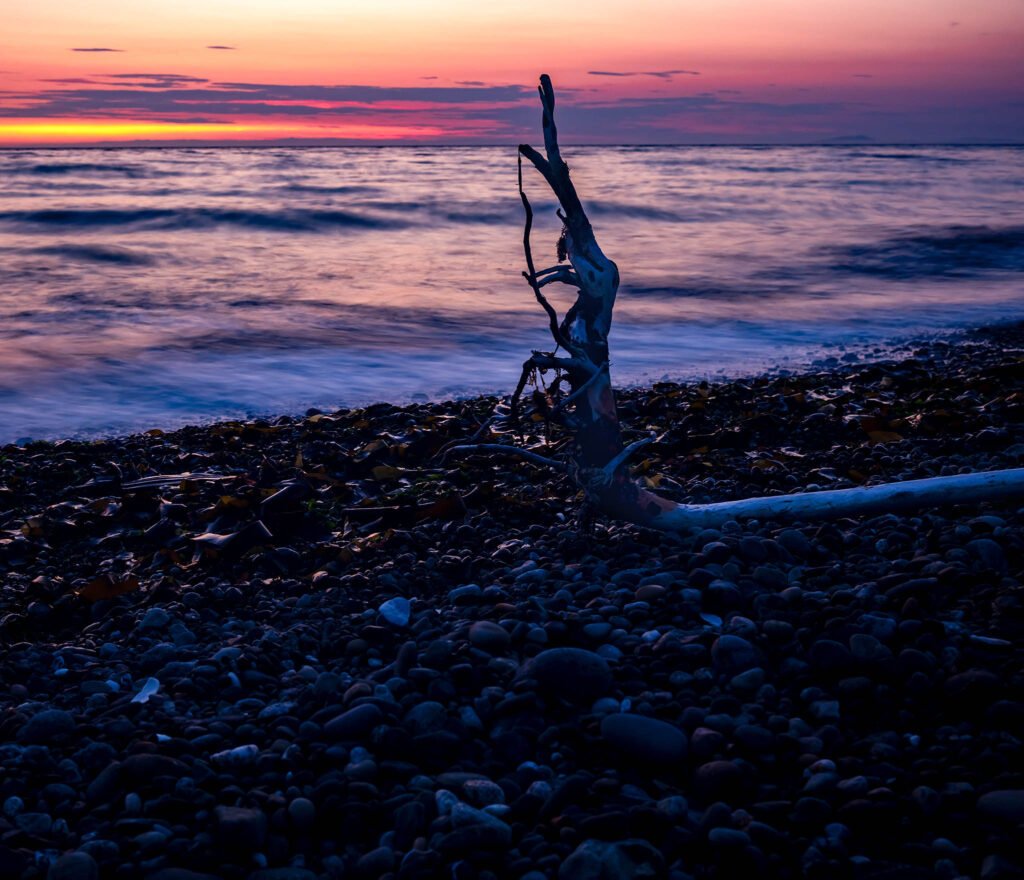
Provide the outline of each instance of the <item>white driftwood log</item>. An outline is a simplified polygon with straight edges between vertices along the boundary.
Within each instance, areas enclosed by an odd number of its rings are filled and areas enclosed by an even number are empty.
[[[526,216],[523,240],[527,270],[523,273],[548,318],[555,349],[550,352],[536,352],[527,360],[512,402],[512,417],[517,420],[520,400],[530,375],[555,371],[554,389],[565,379],[571,390],[543,412],[548,420],[567,429],[572,439],[567,471],[585,493],[587,504],[612,516],[657,529],[686,532],[719,525],[732,519],[812,520],[880,513],[924,507],[984,502],[1024,496],[1024,468],[914,480],[882,485],[764,497],[700,505],[679,504],[641,487],[629,475],[627,462],[631,454],[654,438],[646,438],[624,447],[611,381],[607,340],[619,283],[618,267],[603,254],[570,177],[569,168],[561,157],[554,118],[555,96],[549,76],[541,75],[539,87],[545,155],[527,145],[520,145],[519,189]],[[540,172],[557,198],[564,227],[561,245],[568,263],[540,270],[535,269],[530,240],[534,212],[523,188],[522,165],[523,156]],[[542,291],[546,285],[558,282],[578,288],[577,299],[561,321]],[[468,444],[450,450],[477,450],[519,455],[532,462],[566,469],[566,464],[511,446],[485,446]]]

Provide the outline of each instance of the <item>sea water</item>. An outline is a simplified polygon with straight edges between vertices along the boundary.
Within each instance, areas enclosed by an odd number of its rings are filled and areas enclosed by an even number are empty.
[[[524,280],[515,147],[401,148],[60,149],[0,151],[0,441],[108,434],[227,418],[511,391],[530,349],[550,349],[545,320]],[[870,352],[912,335],[1024,317],[1024,147],[579,147],[565,146],[575,180],[605,253],[618,263],[622,280],[611,341],[615,382],[723,376],[785,365],[796,367],[826,352]],[[538,268],[555,263],[559,223],[542,179],[526,167],[527,188],[538,215],[533,241]],[[550,298],[563,311],[573,299],[572,288],[552,284]]]

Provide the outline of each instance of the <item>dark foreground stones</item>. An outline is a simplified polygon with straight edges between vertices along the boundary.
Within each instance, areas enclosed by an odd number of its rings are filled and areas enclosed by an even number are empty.
[[[670,776],[677,769],[686,755],[686,735],[676,726],[660,720],[631,714],[613,714],[605,717],[601,724],[601,735],[617,755],[628,761],[656,764],[663,775]]]
[[[593,652],[570,647],[562,647],[543,651],[530,660],[522,670],[522,676],[535,679],[542,693],[576,703],[589,703],[608,692],[612,686],[612,675],[606,659]]]
[[[475,435],[498,401],[484,399],[233,423],[91,443],[36,444],[0,449],[0,878],[23,880],[530,880],[792,878],[856,880],[1019,876],[1024,818],[1024,501],[815,523],[729,522],[691,537],[660,535],[605,520],[581,529],[567,483],[507,457],[437,455],[446,445]],[[635,473],[672,497],[698,502],[1018,466],[1024,461],[1024,331],[1013,327],[921,345],[899,358],[709,385],[662,384],[618,396],[627,430],[657,430]]]

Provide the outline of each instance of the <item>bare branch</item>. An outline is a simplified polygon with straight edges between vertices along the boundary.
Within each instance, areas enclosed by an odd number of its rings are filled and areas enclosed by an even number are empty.
[[[578,276],[570,266],[563,265],[560,265],[541,270],[534,275],[534,280],[539,287],[543,287],[550,283],[558,282],[577,287],[581,286],[580,280]]]
[[[538,302],[545,311],[549,319],[549,328],[556,345],[571,352],[575,349],[561,331],[557,313],[541,291],[541,286],[537,279],[537,274],[532,254],[532,248],[530,238],[533,220],[533,210],[523,186],[522,167],[522,158],[520,154],[518,161],[518,178],[519,192],[525,213],[525,220],[523,238],[523,245],[528,271],[523,273],[533,291]]]
[[[480,439],[500,417],[495,413],[482,422],[472,436],[466,440],[452,440],[442,446],[435,455],[435,457],[442,456],[450,449],[457,445],[474,443]]]
[[[657,439],[656,435],[652,432],[649,436],[636,441],[624,448],[604,466],[604,471],[611,478],[627,460],[639,449],[653,442]]]
[[[520,156],[525,156],[536,168],[542,175],[556,196],[558,192],[557,188],[558,186],[549,163],[539,152],[529,145],[525,144],[521,144],[518,148]]]
[[[553,418],[560,416],[569,405],[582,398],[604,373],[609,370],[609,364],[606,362],[588,379],[574,391],[558,403],[551,413]]]

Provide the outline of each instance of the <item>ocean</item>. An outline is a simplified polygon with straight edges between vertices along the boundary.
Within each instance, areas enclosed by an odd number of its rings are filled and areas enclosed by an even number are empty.
[[[524,280],[515,148],[263,148],[2,150],[0,156],[0,443],[72,436],[92,437],[241,417],[511,391],[530,349],[550,347],[545,320]],[[575,180],[605,253],[618,263],[622,279],[611,342],[614,382],[625,385],[667,378],[716,378],[776,367],[795,369],[823,356],[878,357],[900,339],[1024,316],[1024,147],[580,147],[564,146]],[[527,167],[527,186],[537,214],[533,245],[538,267],[554,264],[559,224],[541,179]],[[572,301],[572,291],[546,288],[562,310]]]

